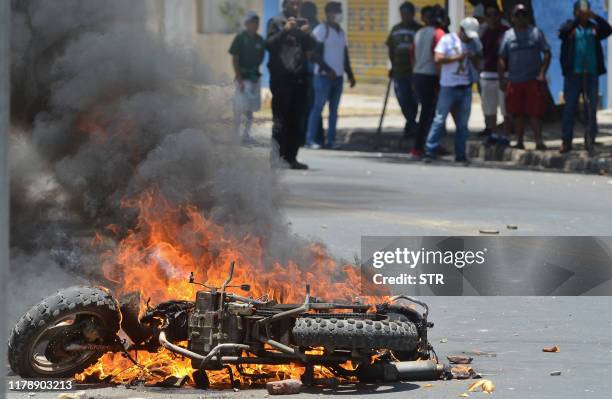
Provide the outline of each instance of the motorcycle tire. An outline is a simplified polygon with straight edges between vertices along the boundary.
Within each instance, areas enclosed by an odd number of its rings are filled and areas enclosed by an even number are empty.
[[[110,294],[100,287],[76,286],[62,290],[51,296],[46,298],[26,312],[16,324],[10,334],[8,345],[8,355],[10,367],[15,373],[24,378],[63,378],[72,377],[96,362],[104,353],[92,351],[67,353],[62,347],[64,337],[81,334],[78,329],[82,319],[93,320],[104,334],[114,334],[119,330],[120,316],[118,304]],[[45,338],[47,343],[43,348]]]
[[[340,349],[385,349],[409,352],[416,348],[418,340],[418,332],[413,322],[397,320],[383,320],[379,321],[358,319],[346,319],[298,318],[292,330],[295,341],[298,346],[311,347],[321,347]]]

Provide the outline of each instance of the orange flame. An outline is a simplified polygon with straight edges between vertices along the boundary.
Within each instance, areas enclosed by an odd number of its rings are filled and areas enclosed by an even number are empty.
[[[115,249],[104,254],[102,262],[104,275],[115,285],[115,293],[119,295],[135,291],[141,292],[142,298],[152,298],[153,302],[175,299],[194,300],[197,287],[188,282],[189,274],[194,271],[196,280],[219,287],[227,277],[230,262],[236,262],[233,280],[235,284],[247,283],[251,285],[251,293],[255,298],[266,296],[282,303],[301,303],[304,299],[306,283],[312,285],[312,295],[329,300],[353,301],[359,294],[360,282],[358,270],[350,265],[340,265],[330,257],[321,245],[310,245],[299,258],[311,260],[306,264],[299,264],[293,261],[267,263],[264,259],[264,238],[251,236],[237,237],[231,235],[221,226],[206,218],[193,206],[176,206],[161,195],[157,189],[151,189],[135,199],[124,201],[123,206],[139,209],[136,227],[128,232]],[[138,353],[139,368],[120,354],[105,354],[99,362],[75,377],[80,381],[109,379],[117,383],[125,383],[139,378],[153,384],[170,376],[183,377],[192,374],[191,362],[163,349],[155,353]],[[269,374],[268,380],[300,377],[304,369],[295,365],[277,366],[250,365],[244,368],[251,374]],[[228,380],[226,370],[207,372],[212,384],[226,384]],[[316,377],[332,377],[331,373],[321,368],[316,368]],[[242,376],[234,369],[235,378],[244,383],[251,383],[250,378]],[[109,226],[107,230],[117,233],[117,226]],[[99,242],[101,238],[97,234],[94,242]]]

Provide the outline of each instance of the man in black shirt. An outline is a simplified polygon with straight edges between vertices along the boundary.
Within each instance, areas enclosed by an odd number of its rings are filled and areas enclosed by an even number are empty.
[[[308,92],[307,81],[308,74],[307,61],[310,57],[315,44],[310,34],[311,28],[306,21],[297,17],[301,6],[301,0],[283,0],[283,12],[269,21],[267,30],[266,47],[269,52],[270,89],[272,93],[273,133],[272,134],[274,150],[278,149],[278,153],[281,159],[287,163],[291,169],[307,169],[308,166],[297,161],[297,155],[304,132],[307,104],[307,96]]]
[[[415,21],[415,6],[410,2],[406,1],[400,6],[401,22],[395,25],[391,30],[387,39],[386,44],[388,48],[388,55],[391,62],[391,67],[390,76],[393,80],[396,97],[406,121],[404,129],[404,135],[408,136],[415,133],[416,125],[415,119],[418,111],[418,105],[413,87],[413,71],[415,52],[415,36],[417,32],[422,26]]]

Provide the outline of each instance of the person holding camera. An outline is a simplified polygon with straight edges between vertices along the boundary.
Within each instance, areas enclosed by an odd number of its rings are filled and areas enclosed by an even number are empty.
[[[273,147],[272,154],[273,166],[286,167],[293,169],[308,169],[308,165],[298,162],[297,155],[304,134],[308,95],[308,63],[315,45],[314,39],[311,35],[311,28],[306,20],[298,17],[302,4],[301,0],[284,0],[282,4],[283,10],[278,16],[270,19],[267,26],[266,48],[269,53],[270,88],[272,95],[273,130],[272,135]],[[280,159],[280,163],[276,164],[276,150]]]

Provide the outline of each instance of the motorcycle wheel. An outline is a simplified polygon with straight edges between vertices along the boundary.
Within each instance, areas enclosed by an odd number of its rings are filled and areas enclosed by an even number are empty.
[[[8,355],[11,368],[14,372],[24,378],[65,378],[74,376],[96,362],[104,354],[96,351],[69,352],[64,349],[67,344],[80,341],[91,343],[103,343],[105,339],[119,331],[120,315],[117,303],[109,293],[98,287],[77,286],[60,291],[37,304],[21,317],[10,334],[8,346]]]
[[[316,347],[321,346],[328,348],[345,349],[383,349],[407,351],[412,351],[417,347],[418,333],[415,324],[408,321],[392,320],[332,319],[304,317],[305,318],[297,318],[292,332],[298,346]]]

